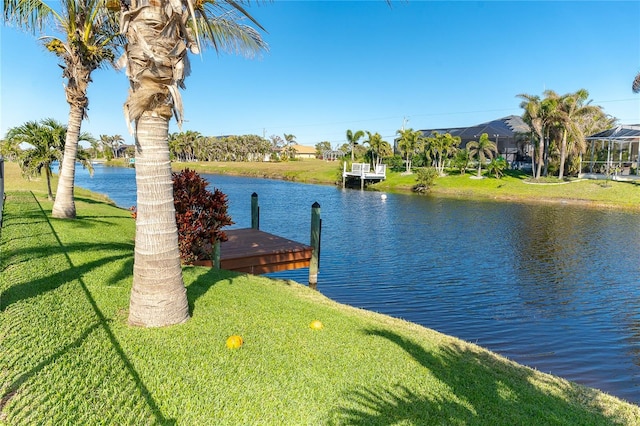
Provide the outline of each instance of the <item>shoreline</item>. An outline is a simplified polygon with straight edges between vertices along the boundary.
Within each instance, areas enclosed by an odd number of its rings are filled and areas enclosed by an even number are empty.
[[[452,198],[482,201],[515,202],[525,204],[541,204],[574,206],[585,208],[634,212],[640,210],[640,194],[635,183],[629,182],[607,181],[610,186],[605,186],[602,180],[592,179],[579,179],[564,183],[528,182],[522,176],[512,177],[505,177],[499,180],[492,178],[472,181],[462,176],[450,175],[441,179],[448,179],[437,183],[426,193],[416,193],[412,191],[415,175],[403,176],[399,173],[391,172],[385,181],[368,187],[368,191],[395,193],[416,196],[426,196]],[[200,173],[279,180],[310,184],[340,186],[338,177],[338,162],[328,162],[321,160],[301,160],[297,161],[273,163],[268,162],[184,163],[172,162],[172,170],[177,171],[187,168],[192,169]],[[590,194],[595,191],[583,191],[580,186],[597,185],[598,191],[617,192],[610,189],[615,185],[620,191],[619,201],[583,198],[583,192]],[[123,161],[105,163],[109,166],[127,166]],[[634,194],[631,198],[627,193]]]

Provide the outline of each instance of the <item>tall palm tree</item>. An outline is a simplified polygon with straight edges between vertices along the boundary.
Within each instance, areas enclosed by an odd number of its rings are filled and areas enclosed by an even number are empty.
[[[296,152],[293,146],[297,143],[296,138],[296,136],[292,134],[288,134],[284,133],[285,146],[284,151],[285,154],[287,158],[292,159],[295,157]]]
[[[64,135],[63,126],[52,119],[47,119],[40,122],[32,121],[27,122],[22,125],[9,129],[7,133],[7,139],[15,143],[21,144],[22,143],[26,144],[30,147],[23,152],[19,159],[19,163],[23,176],[28,178],[41,175],[43,171],[46,177],[48,193],[48,199],[53,201],[53,195],[51,187],[51,181],[52,173],[51,166],[53,162],[58,161],[62,158],[62,152],[64,148]]]
[[[17,25],[34,33],[39,33],[47,49],[55,54],[59,59],[63,70],[62,77],[66,80],[65,87],[66,100],[69,105],[69,112],[64,155],[61,166],[55,201],[52,212],[53,217],[62,218],[75,218],[76,212],[73,196],[76,158],[78,149],[78,139],[81,132],[81,122],[85,118],[88,106],[87,89],[91,79],[91,73],[96,69],[113,62],[117,52],[117,22],[113,14],[108,13],[104,0],[63,0],[55,2],[58,6],[54,8],[46,0],[4,0],[4,21]],[[57,36],[42,33],[48,28],[62,33]]]
[[[371,157],[372,165],[375,168],[382,163],[382,158],[386,156],[392,155],[392,149],[389,143],[383,140],[381,135],[378,132],[374,133],[367,131],[367,140],[364,142],[369,145],[369,149],[368,153]]]
[[[365,133],[361,130],[356,131],[355,133],[351,130],[347,130],[346,133],[347,142],[349,145],[351,149],[351,161],[353,162],[355,158],[354,157],[355,145],[357,145],[359,140],[364,137]]]
[[[632,89],[634,93],[640,93],[640,71],[636,76],[634,80],[632,85]]]
[[[53,201],[53,194],[51,186],[52,171],[51,167],[53,162],[62,160],[67,132],[66,126],[51,118],[47,118],[39,122],[29,121],[20,126],[9,129],[7,133],[7,139],[15,144],[26,144],[31,147],[23,151],[19,159],[23,175],[27,177],[40,176],[44,170],[47,182],[48,199]],[[81,153],[78,158],[84,167],[88,168],[92,172],[91,164],[87,156]],[[92,140],[91,136],[84,133],[79,135],[80,140]]]
[[[582,130],[581,122],[579,118],[585,116],[595,114],[601,108],[586,104],[589,94],[586,89],[579,89],[578,91],[560,96],[553,91],[549,90],[545,92],[547,98],[555,100],[558,106],[555,110],[555,119],[561,134],[560,160],[559,167],[559,179],[564,178],[564,169],[567,156],[568,146],[569,139],[574,143],[584,147],[584,140],[585,136]]]
[[[540,97],[536,95],[520,94],[516,96],[523,99],[519,106],[524,109],[523,119],[533,130],[538,140],[537,159],[537,166],[534,172],[534,178],[538,179],[541,175],[545,144],[544,143],[544,135],[545,113]]]
[[[130,84],[129,96],[125,104],[125,116],[128,122],[134,124],[132,130],[136,140],[136,156],[137,210],[133,281],[130,300],[129,324],[150,327],[182,323],[189,318],[188,306],[180,262],[168,143],[169,121],[174,114],[180,126],[183,117],[180,91],[189,69],[187,52],[199,53],[202,41],[217,50],[228,50],[251,55],[267,47],[259,33],[251,27],[240,23],[240,19],[246,17],[261,28],[243,7],[244,1],[232,0],[221,1],[207,0],[160,0],[153,2],[142,0],[121,0],[121,30],[127,40],[124,57]]]
[[[121,135],[115,134],[117,135],[100,135],[100,141],[103,146],[104,147],[108,148],[111,153],[113,159],[119,157],[120,146],[124,143],[124,139]]]
[[[497,153],[497,147],[495,143],[490,140],[487,133],[483,133],[480,137],[478,141],[471,141],[467,143],[466,148],[468,151],[471,158],[476,158],[478,163],[477,176],[479,179],[481,176],[481,170],[482,166],[487,158],[492,159],[494,154]]]
[[[422,131],[418,130],[414,131],[411,127],[407,129],[403,129],[397,130],[396,134],[400,136],[398,142],[398,148],[405,157],[405,174],[411,174],[412,160],[414,154],[422,149],[424,139]]]

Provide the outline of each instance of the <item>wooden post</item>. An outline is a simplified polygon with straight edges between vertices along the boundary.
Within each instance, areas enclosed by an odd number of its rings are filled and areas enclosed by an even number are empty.
[[[317,279],[319,268],[320,251],[321,229],[320,204],[316,201],[312,206],[310,243],[313,249],[312,256],[310,260],[309,273],[309,287],[313,289],[317,289]]]
[[[344,189],[346,186],[346,171],[347,163],[345,160],[343,163],[343,168],[342,183]]]
[[[220,242],[219,240],[215,240],[213,245],[212,256],[212,264],[213,268],[218,269],[220,269]]]
[[[258,194],[254,192],[251,196],[251,228],[257,230],[259,229],[259,211],[258,198]]]

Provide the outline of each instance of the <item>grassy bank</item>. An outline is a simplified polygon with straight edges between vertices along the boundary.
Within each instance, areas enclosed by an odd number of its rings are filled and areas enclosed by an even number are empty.
[[[32,424],[176,424],[180,425],[231,424],[484,424],[488,425],[543,424],[592,425],[640,423],[640,408],[595,390],[523,367],[474,345],[404,321],[338,304],[297,283],[195,267],[183,268],[193,318],[183,325],[160,329],[135,329],[126,325],[132,266],[134,225],[128,211],[114,207],[85,193],[78,196],[78,220],[58,220],[50,218],[52,204],[41,189],[18,190],[13,187],[8,191],[0,243],[2,278],[0,285],[0,337],[3,351],[0,360],[0,423],[13,425]],[[225,348],[225,339],[232,334],[240,334],[246,342],[236,351]],[[323,330],[312,330],[308,325],[314,318],[324,322]]]
[[[491,177],[483,179],[473,179],[474,173],[460,174],[453,172],[447,176],[438,178],[428,194],[432,196],[442,196],[469,199],[576,204],[588,207],[640,210],[640,183],[587,180],[576,180],[559,184],[531,183],[527,181],[528,175],[515,171],[508,171],[501,180]],[[180,170],[186,167],[207,173],[222,174],[283,179],[306,183],[334,184],[340,181],[341,162],[309,160],[274,163],[207,162],[191,163],[173,163],[174,170]],[[411,193],[412,187],[416,184],[415,175],[406,175],[388,171],[386,180],[368,188],[379,191]]]
[[[500,180],[492,177],[478,180],[471,178],[476,174],[468,174],[462,175],[455,173],[437,179],[430,192],[433,196],[444,196],[468,199],[487,199],[505,201],[579,204],[586,207],[613,208],[640,210],[640,182],[626,182],[591,180],[574,180],[561,183],[533,183],[528,180],[530,176],[518,171],[508,171]],[[385,191],[410,191],[415,182],[415,176],[404,176],[394,173],[384,182],[371,186],[376,190]]]

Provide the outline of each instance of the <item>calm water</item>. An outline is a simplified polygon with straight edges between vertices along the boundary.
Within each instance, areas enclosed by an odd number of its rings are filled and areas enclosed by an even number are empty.
[[[262,230],[309,243],[311,204],[320,202],[323,225],[321,258],[318,288],[325,295],[340,302],[402,318],[478,344],[527,365],[613,394],[640,404],[640,222],[634,213],[595,211],[564,205],[551,206],[453,200],[388,193],[384,200],[379,193],[270,180],[207,175],[211,183],[228,195],[234,227],[250,227],[250,199],[253,192],[259,193]],[[125,209],[135,204],[135,170],[97,166],[93,179],[80,168],[75,184],[107,195]],[[309,270],[303,269],[270,275],[306,283]]]

